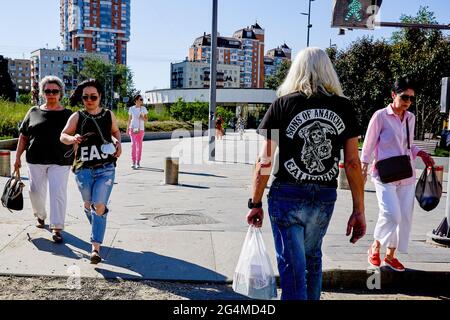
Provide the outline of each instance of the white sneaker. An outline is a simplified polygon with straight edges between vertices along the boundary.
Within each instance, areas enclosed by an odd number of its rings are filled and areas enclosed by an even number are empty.
[[[133,163],[131,166],[132,169],[136,169],[136,165]]]
[[[137,163],[136,168],[139,168],[137,169],[141,168],[141,167],[140,163]]]

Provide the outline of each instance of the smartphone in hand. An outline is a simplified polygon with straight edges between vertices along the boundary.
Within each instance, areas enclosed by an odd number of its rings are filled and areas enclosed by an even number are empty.
[[[81,136],[83,140],[87,140],[88,138],[89,137],[95,134],[94,132],[89,132]]]

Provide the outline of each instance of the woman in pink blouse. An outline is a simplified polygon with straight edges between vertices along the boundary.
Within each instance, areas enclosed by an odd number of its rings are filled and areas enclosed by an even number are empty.
[[[415,100],[415,91],[412,83],[406,78],[401,78],[395,82],[392,92],[393,102],[385,108],[375,112],[370,121],[366,134],[361,157],[363,176],[367,177],[368,167],[373,155],[374,157],[370,172],[376,191],[379,209],[379,216],[374,233],[374,241],[368,252],[368,262],[377,268],[382,264],[391,268],[396,271],[405,271],[404,267],[395,256],[396,250],[407,254],[409,238],[412,224],[412,218],[414,207],[415,183],[415,160],[417,156],[421,157],[426,166],[433,166],[434,162],[430,155],[423,151],[413,144],[415,117],[408,109]],[[413,172],[413,177],[389,183],[381,182],[375,165],[377,161],[396,156],[405,155],[410,155]],[[380,257],[380,246],[386,247],[386,255],[382,263]],[[411,149],[408,149],[406,123],[408,124],[410,133],[409,137]]]

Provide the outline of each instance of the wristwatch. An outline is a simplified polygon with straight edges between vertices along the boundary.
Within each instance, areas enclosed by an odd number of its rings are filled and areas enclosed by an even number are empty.
[[[252,202],[252,198],[249,198],[248,203],[248,207],[249,209],[258,208],[262,208],[262,202],[254,203]]]

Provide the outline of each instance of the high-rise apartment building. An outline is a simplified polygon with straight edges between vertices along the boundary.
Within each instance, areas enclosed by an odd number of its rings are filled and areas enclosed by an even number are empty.
[[[285,43],[280,47],[279,47],[269,50],[264,58],[265,76],[266,78],[275,74],[282,62],[282,61],[287,60],[291,60],[292,50]]]
[[[66,92],[68,93],[76,88],[79,82],[78,75],[83,66],[84,60],[89,57],[103,60],[104,62],[108,62],[109,58],[106,54],[98,53],[89,53],[61,50],[43,49],[39,49],[31,52],[31,87],[36,99],[37,97],[38,84],[45,76],[52,75],[57,76],[62,79],[66,87]]]
[[[218,37],[218,63],[223,64],[236,65],[240,67],[240,87],[245,88],[264,88],[264,30],[256,23],[249,27],[236,31],[232,37]],[[210,63],[211,53],[211,35],[204,35],[196,39],[189,50],[189,55],[188,60],[198,62]]]
[[[180,88],[208,88],[210,83],[210,64],[206,62],[192,61],[184,61],[171,64],[171,89]],[[216,84],[218,88],[240,88],[240,66],[236,64],[232,64],[218,63],[217,68],[217,73]]]
[[[127,44],[130,39],[130,4],[131,0],[60,0],[61,32],[62,40],[65,50],[85,52],[103,53],[108,55],[111,62],[122,64],[126,64],[127,60]]]
[[[218,54],[218,63],[237,65],[239,65],[242,60],[243,53],[242,50],[242,42],[236,38],[226,37],[221,37],[219,36],[217,40]],[[196,39],[193,44],[189,50],[189,55],[188,60],[190,61],[210,63],[211,55],[211,35],[204,33],[204,35]]]
[[[8,59],[8,70],[10,74],[12,80],[18,90],[27,92],[31,91],[31,61],[26,59]]]
[[[241,83],[244,88],[263,88],[265,79],[264,70],[264,41],[265,39],[264,30],[256,23],[250,27],[239,30],[234,33],[233,37],[241,40],[244,59],[241,65]]]

